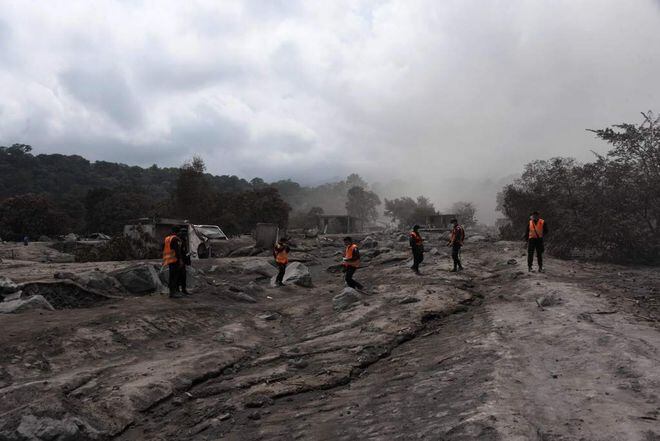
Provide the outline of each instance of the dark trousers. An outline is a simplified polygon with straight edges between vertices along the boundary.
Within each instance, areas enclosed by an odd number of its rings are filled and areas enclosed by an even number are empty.
[[[544,244],[542,238],[528,239],[528,267],[532,268],[534,255],[535,251],[537,256],[537,261],[539,269],[543,269],[543,260]]]
[[[180,280],[180,266],[177,261],[177,263],[172,263],[168,265],[169,269],[169,279],[168,283],[170,294],[178,291]]]
[[[178,282],[178,286],[183,293],[187,292],[187,286],[186,288],[187,280],[187,272],[185,264],[184,266],[179,267]]]
[[[276,278],[276,284],[282,284],[286,269],[287,264],[278,263],[277,265],[279,270],[277,275]]]
[[[460,258],[460,251],[462,246],[458,244],[454,244],[453,246],[452,244],[452,257],[453,261],[454,269],[460,268],[461,269],[463,268],[462,265]]]
[[[415,272],[419,270],[419,265],[423,262],[424,258],[424,255],[422,250],[416,249],[413,248],[412,252],[413,254],[413,263],[412,268]]]
[[[353,279],[353,276],[357,268],[352,266],[346,266],[345,269],[345,280],[348,286],[352,288],[362,289],[363,287],[361,284]]]

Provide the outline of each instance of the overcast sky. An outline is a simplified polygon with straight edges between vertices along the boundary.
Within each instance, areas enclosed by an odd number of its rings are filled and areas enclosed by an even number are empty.
[[[357,172],[372,182],[396,180],[412,184],[400,192],[428,193],[440,207],[454,196],[476,200],[490,211],[496,186],[532,160],[561,155],[590,159],[590,151],[607,149],[584,130],[639,119],[639,111],[660,110],[660,0],[485,0],[315,1],[273,0],[253,1],[53,1],[41,2],[0,0],[0,146],[18,142],[32,144],[37,153],[57,152],[140,165],[178,165],[195,153],[204,157],[210,172],[270,180],[290,177],[310,184]]]

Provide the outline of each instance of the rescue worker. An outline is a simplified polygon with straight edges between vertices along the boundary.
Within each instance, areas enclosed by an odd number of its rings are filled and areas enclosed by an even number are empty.
[[[548,229],[547,224],[544,220],[540,218],[540,214],[537,210],[531,214],[524,238],[527,240],[528,248],[527,254],[528,260],[528,270],[530,273],[533,269],[533,264],[534,254],[536,251],[539,272],[543,272],[543,263],[544,241],[544,236],[548,234]]]
[[[465,239],[465,233],[463,227],[459,224],[456,218],[450,220],[452,227],[448,244],[452,249],[453,269],[449,271],[452,272],[462,271],[463,267],[460,258],[460,251]]]
[[[274,246],[273,251],[273,255],[277,264],[279,271],[276,277],[276,286],[284,286],[283,281],[285,274],[287,264],[288,264],[290,249],[287,238],[281,238]]]
[[[424,249],[423,240],[419,232],[419,225],[414,225],[413,230],[410,234],[410,240],[409,240],[413,256],[413,264],[411,268],[416,274],[420,275],[419,269],[419,265],[423,262],[424,258]]]
[[[165,238],[163,253],[163,266],[168,266],[169,272],[169,298],[180,298],[184,295],[178,292],[179,284],[179,279],[182,267],[185,268],[182,252],[182,240],[178,237],[179,227],[176,226],[172,228],[172,233]]]
[[[187,288],[187,266],[191,266],[191,258],[188,247],[188,233],[187,228],[184,227],[179,229],[177,236],[180,240],[181,246],[181,253],[183,260],[183,265],[179,267],[178,282],[178,289],[185,295],[191,295]]]
[[[351,237],[344,237],[345,252],[342,260],[342,264],[345,274],[345,279],[347,286],[355,289],[362,290],[363,286],[358,282],[353,279],[353,275],[359,266],[360,262],[360,257],[358,247],[353,241]]]

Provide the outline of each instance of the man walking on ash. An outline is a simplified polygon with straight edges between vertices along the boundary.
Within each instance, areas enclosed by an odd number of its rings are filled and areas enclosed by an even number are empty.
[[[355,289],[362,290],[363,286],[358,282],[353,279],[353,276],[360,264],[360,257],[358,247],[353,241],[351,237],[344,237],[344,246],[346,247],[342,261],[342,265],[345,273],[345,279],[347,286]]]
[[[452,228],[450,234],[450,238],[448,244],[452,249],[453,269],[449,271],[451,272],[463,271],[463,267],[460,258],[460,252],[464,242],[465,238],[465,232],[462,226],[458,224],[457,219],[452,219],[451,222]]]
[[[414,225],[413,230],[410,234],[409,242],[411,247],[413,258],[413,264],[411,268],[416,274],[420,275],[419,269],[419,265],[423,262],[424,258],[424,249],[423,240],[419,232],[419,225]]]
[[[273,251],[273,255],[276,261],[278,268],[278,274],[276,278],[276,286],[284,286],[283,281],[285,274],[286,269],[289,259],[290,248],[288,245],[288,238],[281,238],[275,245]]]

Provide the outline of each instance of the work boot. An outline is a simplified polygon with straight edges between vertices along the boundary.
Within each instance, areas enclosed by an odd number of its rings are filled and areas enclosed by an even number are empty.
[[[169,298],[175,299],[179,299],[184,297],[184,295],[182,293],[178,292],[172,292],[169,294]]]
[[[184,296],[190,296],[192,295],[189,291],[185,290],[183,290],[182,293]]]
[[[457,272],[458,271],[456,267],[454,267],[454,268],[449,271],[451,272]]]
[[[542,267],[539,267],[538,271],[539,273],[543,273],[544,271]]]
[[[532,267],[528,267],[528,272],[532,272],[533,271]]]

